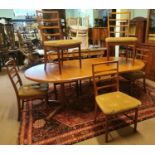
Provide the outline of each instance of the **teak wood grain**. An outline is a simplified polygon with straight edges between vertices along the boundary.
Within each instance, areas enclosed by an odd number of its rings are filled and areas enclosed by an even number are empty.
[[[46,67],[46,71],[44,68],[44,64],[38,65],[30,68],[26,70],[25,75],[25,77],[33,81],[39,82],[43,82],[60,83],[83,79],[90,78],[92,77],[92,64],[100,63],[102,62],[106,62],[107,58],[105,57],[101,57],[103,58],[99,58],[83,59],[82,62],[82,68],[79,67],[79,60],[72,60],[64,61],[64,62],[62,70],[62,74],[59,74],[59,72],[58,65],[48,63]],[[144,63],[140,60],[135,59],[135,62],[133,66],[132,61],[132,59],[128,59],[128,61],[125,60],[127,59],[122,58],[118,58],[110,57],[110,61],[119,60],[119,73],[134,71],[142,69],[144,67]],[[105,68],[106,70],[106,65]]]

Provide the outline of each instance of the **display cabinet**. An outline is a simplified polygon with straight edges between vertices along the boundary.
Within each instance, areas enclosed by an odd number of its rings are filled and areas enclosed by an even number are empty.
[[[146,33],[146,42],[149,43],[155,43],[155,9],[152,9],[148,10],[147,24]]]
[[[155,81],[155,60],[154,62],[155,56],[155,9],[151,9],[147,11],[149,12],[148,13],[146,26],[145,41],[146,42],[142,42],[138,44],[138,47],[149,50],[149,60],[147,66],[148,71],[147,72],[147,78],[152,80]]]

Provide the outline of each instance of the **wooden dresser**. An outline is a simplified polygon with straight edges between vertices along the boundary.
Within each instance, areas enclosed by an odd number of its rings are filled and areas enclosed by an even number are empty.
[[[105,46],[105,39],[108,35],[108,28],[106,27],[92,27],[94,28],[89,28],[89,40],[91,44],[96,45],[101,45],[102,47]]]
[[[155,58],[155,43],[141,43],[137,46],[140,48],[149,49],[149,62],[148,60],[146,75],[147,73],[146,77],[151,80],[155,81],[155,60],[154,62]]]

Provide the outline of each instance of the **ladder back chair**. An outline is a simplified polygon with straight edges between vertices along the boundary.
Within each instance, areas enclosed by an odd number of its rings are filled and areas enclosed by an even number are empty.
[[[36,10],[37,17],[38,27],[41,33],[42,39],[44,50],[44,56],[45,70],[46,68],[46,63],[50,62],[52,53],[54,53],[53,49],[47,47],[46,43],[50,43],[47,41],[54,40],[58,40],[62,38],[62,32],[61,28],[59,11],[55,11],[49,10],[51,11],[43,10],[42,11]],[[54,89],[55,97],[57,100],[57,85],[61,84],[59,83],[54,83]],[[76,85],[77,95],[78,93],[78,81],[75,81]],[[62,61],[63,63],[63,50],[61,50]],[[58,55],[58,64],[60,63],[59,60],[59,54],[56,55]],[[71,84],[70,82],[66,82],[67,85],[67,83]],[[57,43],[53,43],[54,45],[58,43],[57,41]],[[57,62],[54,61],[54,63],[57,63]],[[62,41],[61,39],[61,43],[63,43]],[[60,52],[55,51],[58,53]]]
[[[43,11],[37,10],[36,11],[38,26],[38,27],[40,31],[42,39],[42,43],[43,42],[46,40],[53,40],[60,39],[62,36],[60,21],[59,12],[57,11],[49,11],[41,10]]]
[[[51,58],[50,55],[54,52],[50,50],[52,49],[48,49],[45,44],[46,41],[54,40],[58,40],[62,38],[62,32],[61,28],[59,11],[45,10],[36,10],[36,16],[38,17],[36,17],[38,25],[39,30],[40,30],[42,43],[43,44],[44,52],[44,59],[45,63],[48,63],[50,58]]]
[[[84,49],[88,49],[88,37],[89,21],[89,16],[84,16],[86,17],[77,17],[77,20],[76,25],[69,25],[69,37],[72,39],[76,39],[81,41],[81,48]]]
[[[132,91],[132,86],[135,82],[135,81],[139,79],[143,79],[143,85],[145,93],[146,91],[146,79],[147,67],[149,59],[149,49],[137,48],[136,49],[136,59],[139,59],[143,61],[145,65],[143,69],[141,70],[136,71],[132,72],[126,73],[121,74],[121,76],[130,82],[130,95]]]
[[[134,131],[136,131],[137,126],[138,108],[141,103],[140,101],[124,93],[119,91],[119,77],[118,73],[119,67],[118,61],[107,61],[107,62],[95,64],[92,65],[92,70],[93,80],[95,99],[96,102],[95,107],[95,120],[96,122],[97,110],[98,106],[104,114],[105,116],[105,141],[108,142],[109,125],[110,117],[125,113],[129,111],[134,110],[135,114],[132,119],[133,119],[134,125]]]
[[[48,84],[44,83],[39,83],[29,84],[23,85],[22,81],[16,68],[15,60],[11,59],[7,62],[6,61],[7,72],[12,84],[16,94],[17,99],[18,115],[18,122],[20,119],[21,114],[23,107],[24,109],[24,103],[28,101],[28,100],[32,100],[39,99],[45,100],[46,105],[48,102]]]
[[[130,12],[110,12],[108,18],[108,37],[105,39],[107,48],[107,60],[109,60],[110,54],[110,47],[118,45],[125,46],[132,45],[133,47],[132,55],[133,61],[134,63],[135,49],[137,41],[137,38],[135,37],[130,37],[129,33],[130,31]]]

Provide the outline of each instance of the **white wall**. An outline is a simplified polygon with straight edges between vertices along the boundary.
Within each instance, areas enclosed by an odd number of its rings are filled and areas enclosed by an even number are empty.
[[[94,22],[93,13],[93,9],[66,9],[65,13],[66,11],[66,18],[75,17],[80,17],[89,16],[89,27],[93,27]]]
[[[14,18],[14,14],[13,9],[0,9],[0,17]]]
[[[94,23],[94,18],[98,18],[99,14],[98,16],[98,9],[92,9],[94,10],[90,9],[83,10],[79,9],[66,9],[66,17],[71,17],[84,16],[84,14],[89,15],[90,28],[91,27],[93,27]],[[0,17],[5,17],[15,19],[23,19],[26,18],[22,16],[18,17],[15,17],[13,9],[0,9]],[[148,9],[129,9],[131,12],[131,18],[138,17],[138,16],[145,17],[146,19],[147,15]],[[125,9],[121,9],[122,11]]]
[[[25,16],[15,16],[14,11],[13,9],[0,9],[0,17],[3,17],[15,19],[25,19]]]
[[[131,12],[131,19],[135,17],[143,17],[147,18],[148,9],[132,9]]]

